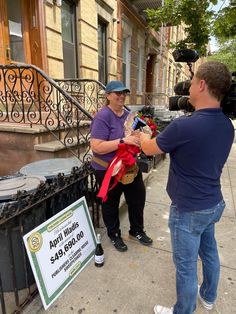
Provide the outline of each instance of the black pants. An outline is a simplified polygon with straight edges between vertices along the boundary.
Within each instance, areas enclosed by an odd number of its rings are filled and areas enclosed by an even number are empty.
[[[124,193],[125,199],[128,206],[128,210],[130,226],[130,232],[142,231],[144,227],[144,223],[143,214],[145,203],[146,196],[146,192],[143,180],[141,171],[139,170],[138,174],[132,183],[125,185],[119,182],[113,189],[108,192],[108,197],[106,201],[102,203],[102,210],[103,218],[107,231],[109,237],[112,237],[118,234],[119,236],[121,233],[120,229],[119,212],[119,208],[120,198],[123,191]],[[95,173],[96,179],[100,186],[105,175],[106,171],[100,171],[96,170]],[[114,179],[112,178],[110,185],[113,183]]]

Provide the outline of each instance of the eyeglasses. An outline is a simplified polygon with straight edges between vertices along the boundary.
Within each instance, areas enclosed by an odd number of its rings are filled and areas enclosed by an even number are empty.
[[[121,96],[122,95],[126,96],[127,94],[127,92],[125,91],[115,91],[110,93],[115,93],[117,97],[118,96]]]

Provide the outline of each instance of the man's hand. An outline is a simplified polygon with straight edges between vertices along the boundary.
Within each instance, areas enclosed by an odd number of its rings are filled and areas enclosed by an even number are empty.
[[[156,142],[156,138],[151,139],[151,134],[147,134],[143,132],[140,132],[140,138],[141,148],[142,150],[147,156],[159,154],[163,153],[159,147],[158,147]]]
[[[139,136],[140,138],[140,142],[147,140],[150,140],[152,133],[152,131],[150,135],[150,133],[140,132]],[[148,128],[150,129],[149,126]]]

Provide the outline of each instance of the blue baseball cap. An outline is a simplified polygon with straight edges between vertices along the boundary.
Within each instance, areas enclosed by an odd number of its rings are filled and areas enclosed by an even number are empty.
[[[130,90],[124,86],[123,82],[116,80],[117,81],[113,80],[115,81],[110,81],[106,86],[105,91],[106,93],[117,92],[123,91],[128,92],[130,92]]]

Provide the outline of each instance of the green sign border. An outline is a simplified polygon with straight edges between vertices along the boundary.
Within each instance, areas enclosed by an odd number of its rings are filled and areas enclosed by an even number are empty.
[[[79,268],[74,272],[72,276],[68,277],[58,289],[53,293],[51,297],[48,296],[46,287],[45,286],[36,255],[34,252],[30,252],[38,278],[43,295],[46,305],[49,305],[56,297],[73,279],[85,266],[94,255],[94,249],[89,256],[81,263]],[[93,230],[94,230],[91,219],[85,199],[82,199],[80,202],[70,208],[60,216],[54,219],[56,220],[61,219],[59,218],[63,216],[68,212],[73,212],[79,208],[79,207],[83,207],[85,211],[86,216],[89,227],[91,232],[95,247],[96,247],[96,240],[95,235]],[[52,220],[46,225],[44,225],[41,229],[36,232],[38,232],[42,234],[43,232],[47,231],[48,226],[52,224]],[[77,266],[75,264],[73,267]]]

